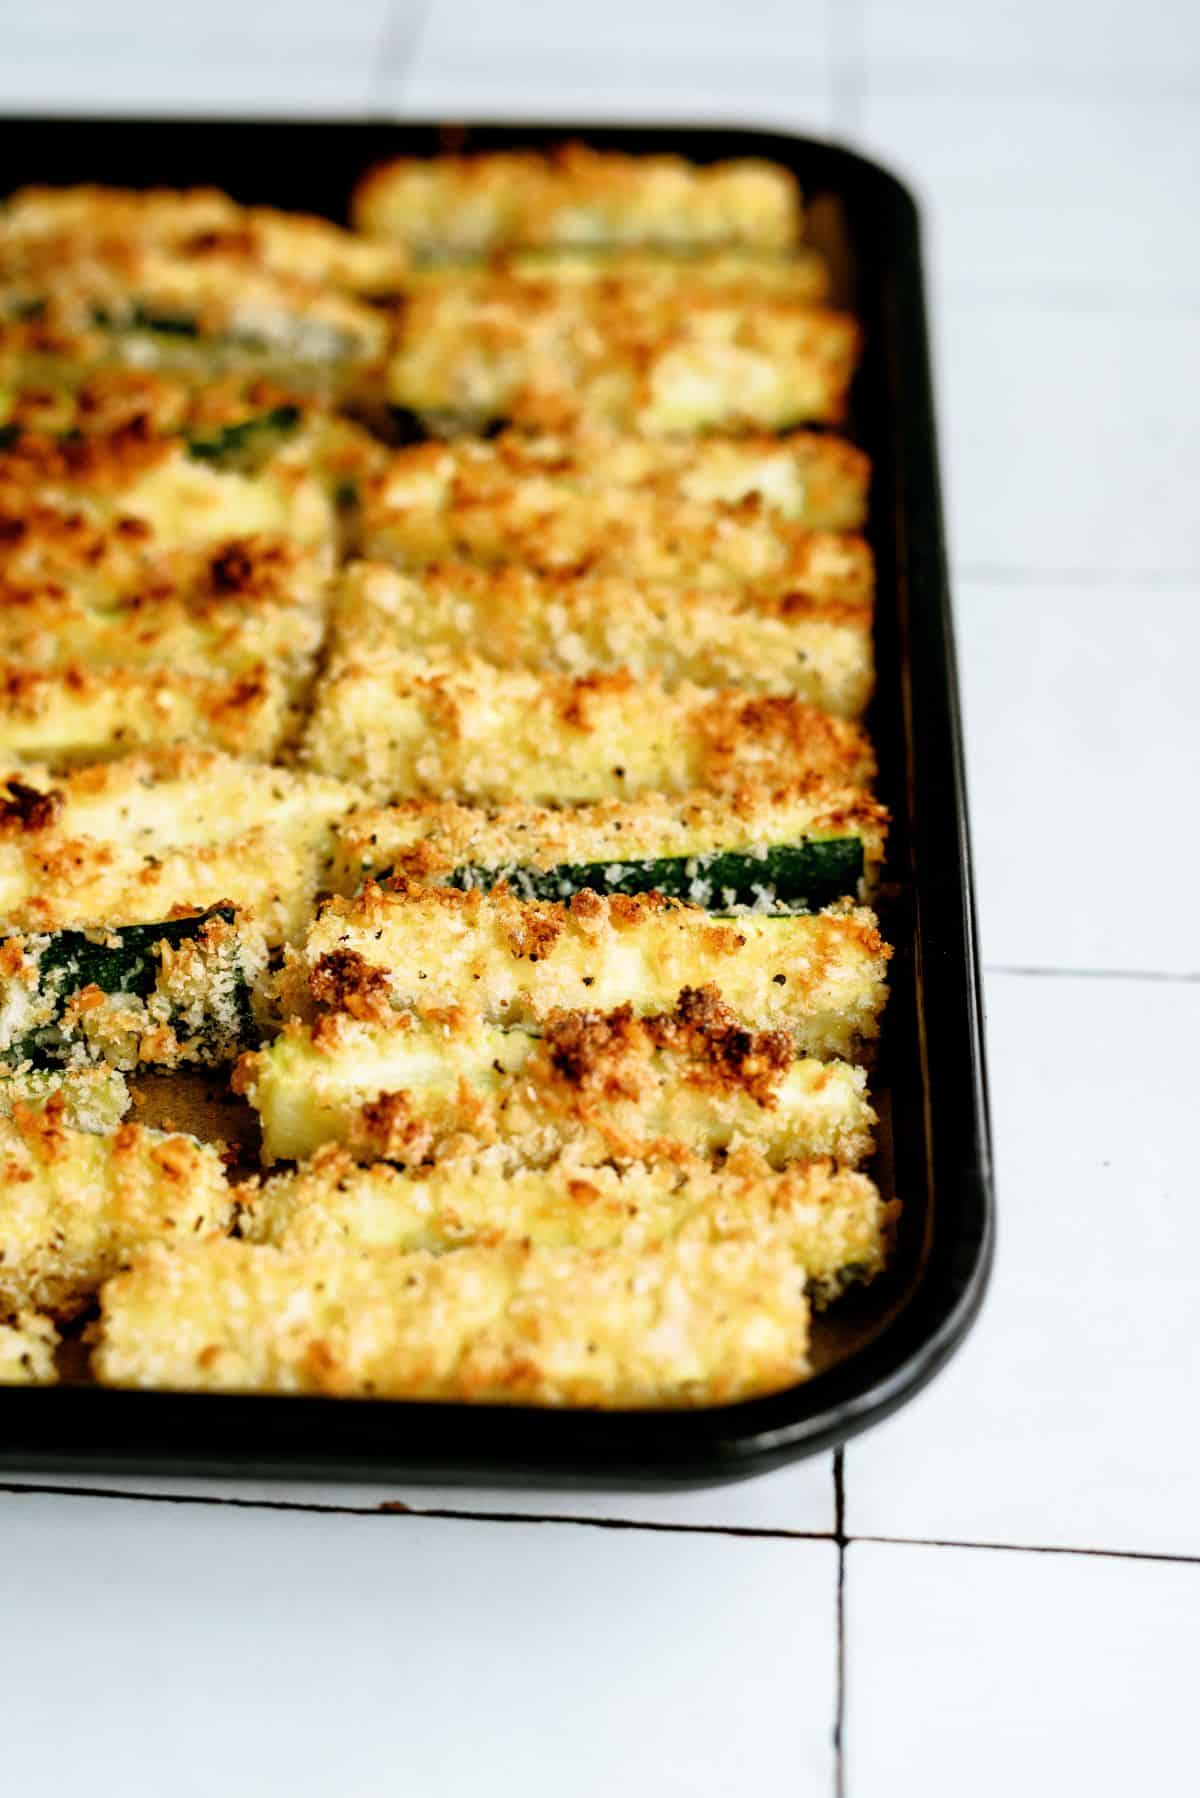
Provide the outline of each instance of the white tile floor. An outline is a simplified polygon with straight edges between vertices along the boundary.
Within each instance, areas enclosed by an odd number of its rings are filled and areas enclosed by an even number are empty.
[[[1186,0],[1010,0],[986,8],[945,0],[749,0],[736,5],[365,0],[209,7],[185,19],[143,0],[51,0],[5,21],[0,105],[19,108],[705,118],[834,131],[911,172],[933,225],[937,343],[977,844],[1001,1196],[1001,1243],[990,1307],[970,1345],[920,1401],[844,1454],[842,1515],[828,1458],[738,1487],[679,1498],[114,1481],[145,1498],[0,1492],[0,1667],[7,1783],[35,1797],[85,1779],[100,1792],[359,1798],[578,1793],[921,1793],[923,1798],[1080,1788],[1093,1797],[1189,1789],[1200,1543],[1200,1452],[1196,1447],[1194,1077],[1200,986],[1193,948],[1197,732],[1190,695],[1198,642],[1200,267],[1193,198],[1200,159],[1200,12]],[[476,1514],[463,1520],[370,1514],[382,1498]],[[270,1508],[271,1504],[356,1506],[364,1515]],[[496,1521],[499,1512],[573,1522]]]

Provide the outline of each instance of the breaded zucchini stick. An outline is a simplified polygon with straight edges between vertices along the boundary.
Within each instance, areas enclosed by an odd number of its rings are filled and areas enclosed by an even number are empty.
[[[705,1156],[750,1142],[774,1164],[829,1156],[851,1166],[871,1150],[874,1118],[861,1068],[797,1056],[789,1032],[746,1030],[712,988],[683,990],[669,1013],[635,1018],[631,1003],[613,1010],[552,1012],[535,1035],[531,1029],[484,1023],[473,1013],[440,1012],[426,1021],[399,1011],[360,1018],[339,1010],[308,1024],[292,1018],[269,1046],[241,1058],[233,1082],[260,1114],[264,1161],[304,1158],[326,1141],[346,1141],[357,1156],[414,1165],[461,1142],[502,1143],[525,1164],[541,1164],[569,1142],[591,1145],[595,1154],[626,1162],[644,1157],[662,1145],[682,1144]]]
[[[855,725],[810,707],[790,695],[748,695],[736,688],[712,689],[617,673],[577,677],[498,669],[475,659],[451,668],[413,656],[379,656],[337,664],[319,682],[300,754],[309,769],[360,785],[376,801],[427,796],[490,803],[576,804],[657,792],[684,794],[701,788],[729,792],[751,783],[787,784],[813,775],[844,784],[868,784],[875,769],[869,741]]]
[[[211,256],[235,256],[266,270],[351,293],[386,294],[402,287],[409,261],[401,247],[360,236],[322,218],[265,207],[244,207],[217,189],[133,189],[87,184],[67,187],[29,186],[16,190],[0,210],[0,248],[54,242],[65,259],[84,259],[99,247],[118,243],[159,248],[197,261]]]
[[[0,663],[0,759],[17,760],[28,757],[59,767],[91,762],[143,748],[182,744],[201,745],[250,758],[270,759],[293,739],[300,726],[301,712],[287,681],[264,663],[255,663],[247,672],[225,676],[173,671],[168,667],[115,667],[98,670],[73,664],[49,670],[10,661]]]
[[[790,693],[839,717],[860,717],[870,697],[873,675],[870,599],[846,602],[755,588],[689,589],[665,582],[642,583],[614,577],[549,575],[511,566],[491,570],[458,563],[407,575],[376,562],[353,563],[339,585],[334,612],[334,653],[346,661],[371,660],[377,654],[422,653],[434,664],[475,656],[498,668],[573,675],[624,670],[639,678],[658,677],[668,686],[684,682],[764,693]]]
[[[893,1212],[869,1178],[822,1161],[801,1162],[777,1172],[752,1151],[742,1149],[720,1167],[682,1153],[616,1170],[568,1153],[539,1168],[515,1167],[504,1149],[489,1149],[407,1172],[383,1162],[359,1167],[343,1150],[329,1146],[298,1170],[240,1190],[242,1236],[310,1255],[386,1248],[439,1253],[465,1247],[523,1243],[546,1248],[615,1249],[630,1253],[669,1239],[710,1242],[742,1237],[784,1242],[807,1277],[810,1295],[826,1303],[851,1280],[870,1279],[882,1269]]]
[[[0,1119],[0,1238],[6,1251],[0,1263],[0,1312],[30,1307],[68,1318],[84,1308],[102,1282],[120,1266],[134,1248],[154,1240],[178,1243],[226,1231],[232,1215],[231,1195],[218,1149],[182,1135],[168,1135],[127,1123],[108,1137],[68,1129],[55,1107],[40,1112],[17,1109],[12,1119]]]
[[[175,1067],[183,1063],[217,1065],[232,1060],[257,1036],[250,1003],[253,986],[266,969],[267,953],[260,931],[228,906],[148,924],[62,930],[51,934],[9,934],[0,938],[0,1055],[16,1066],[78,1066],[97,1061],[129,1072],[142,1066]]]
[[[802,1274],[785,1244],[740,1237],[721,1242],[677,1241],[650,1245],[634,1253],[527,1247],[467,1248],[445,1256],[380,1250],[368,1255],[306,1254],[239,1242],[211,1243],[144,1257],[104,1287],[93,1370],[107,1384],[197,1390],[245,1390],[610,1408],[691,1406],[735,1401],[789,1385],[807,1374],[808,1307]]]
[[[370,884],[355,900],[328,900],[285,973],[284,996],[298,1013],[327,1010],[362,1017],[387,1017],[392,1007],[462,1007],[499,1023],[540,1025],[557,1010],[612,1009],[628,1002],[638,1016],[673,1010],[685,988],[714,987],[743,1027],[790,1032],[799,1053],[849,1057],[861,1040],[875,1035],[885,995],[886,948],[867,909],[784,916],[742,915],[728,922],[655,894],[605,897],[582,891],[567,905],[521,902],[501,891],[486,894],[438,887],[385,892]]]
[[[848,442],[825,433],[798,431],[785,436],[640,437],[598,430],[533,436],[510,431],[488,439],[462,438],[416,444],[393,455],[380,479],[377,503],[387,511],[442,514],[457,504],[465,511],[506,506],[514,521],[531,510],[555,517],[554,502],[585,494],[595,497],[616,488],[636,497],[734,507],[742,520],[761,513],[815,531],[856,532],[865,522],[870,465],[867,456]],[[722,512],[722,529],[714,530],[712,513],[682,510],[662,516],[675,533],[684,525],[711,544],[730,534],[736,521]],[[413,560],[443,559],[452,552],[452,538],[431,536]],[[587,509],[577,507],[573,515],[584,524]],[[585,539],[578,548],[594,553]],[[747,575],[766,570],[750,566]]]
[[[10,928],[36,933],[83,925],[155,923],[181,908],[207,908],[228,900],[254,920],[271,946],[297,934],[310,922],[319,889],[330,882],[328,866],[334,847],[333,820],[357,802],[358,794],[340,783],[183,746],[52,774],[44,768],[25,767],[0,778],[0,910]]]
[[[441,562],[516,563],[545,573],[609,575],[636,581],[675,582],[704,589],[751,585],[761,592],[849,603],[871,602],[874,563],[862,538],[809,527],[759,505],[683,497],[661,485],[588,487],[549,471],[513,474],[506,463],[473,451],[456,458],[457,446],[423,446],[396,454],[379,480],[367,484],[362,513],[362,543],[366,556],[412,570]]]
[[[188,437],[137,419],[115,430],[62,437],[21,430],[0,452],[1,571],[28,591],[42,575],[52,577],[82,566],[89,586],[111,574],[128,582],[144,572],[143,558],[151,553],[219,547],[231,540],[262,534],[323,551],[328,565],[334,560],[342,532],[340,500],[378,464],[378,448],[347,420],[307,417],[297,408],[283,407],[257,418]]]
[[[534,432],[598,425],[652,436],[677,432],[783,430],[804,422],[839,423],[861,344],[858,326],[849,314],[760,294],[742,298],[736,289],[695,289],[688,296],[621,283],[570,286],[496,276],[489,281],[416,287],[408,299],[384,375],[386,400],[439,430],[477,430],[500,420]]]
[[[817,909],[843,897],[866,897],[876,878],[884,849],[888,812],[860,789],[814,779],[778,788],[748,785],[726,797],[698,791],[678,797],[654,792],[632,801],[612,800],[566,810],[516,803],[488,809],[426,799],[348,812],[334,826],[336,846],[328,884],[348,897],[369,877],[380,881],[394,874],[417,883],[487,889],[503,881],[520,898],[565,900],[586,886],[602,892],[659,892],[711,909]]]
[[[742,244],[769,249],[792,249],[799,243],[802,229],[801,199],[794,178],[781,167],[752,158],[699,166],[672,155],[636,156],[569,143],[547,152],[524,150],[435,158],[396,158],[371,170],[355,191],[351,213],[355,227],[373,237],[403,246],[417,257],[470,257],[511,246],[655,244],[684,247]]]

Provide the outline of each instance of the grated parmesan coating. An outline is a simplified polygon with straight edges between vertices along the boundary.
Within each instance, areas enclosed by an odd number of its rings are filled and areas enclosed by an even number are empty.
[[[0,1318],[0,1384],[48,1384],[56,1382],[55,1352],[59,1342],[58,1332],[49,1318],[30,1311],[23,1311],[7,1322]]]
[[[813,775],[844,784],[867,785],[875,764],[867,737],[856,726],[808,706],[791,695],[748,695],[735,688],[669,687],[658,678],[636,679],[626,671],[577,677],[497,669],[480,660],[433,666],[416,655],[376,655],[367,660],[338,663],[319,681],[300,756],[315,771],[356,783],[377,802],[424,796],[482,802],[583,803],[656,791],[682,795],[699,788],[731,792],[753,781],[780,785]]]
[[[873,883],[883,856],[888,818],[886,809],[860,789],[815,778],[780,787],[749,783],[725,796],[699,790],[679,796],[654,791],[632,800],[609,800],[565,810],[514,802],[490,808],[466,806],[447,801],[415,799],[392,806],[350,810],[337,821],[330,886],[348,897],[366,880],[396,873],[411,881],[439,885],[464,868],[549,871],[561,866],[629,863],[659,857],[705,857],[724,852],[764,856],[775,845],[855,837],[862,843],[868,888]]]
[[[440,1256],[383,1250],[360,1256],[306,1254],[239,1242],[210,1243],[169,1254],[146,1255],[104,1287],[93,1370],[107,1384],[214,1391],[243,1390],[616,1408],[689,1406],[733,1401],[788,1386],[807,1374],[808,1308],[802,1275],[785,1245],[740,1237],[720,1242],[676,1241],[650,1245],[634,1253],[527,1247],[468,1248]]]
[[[132,1102],[129,1088],[121,1072],[113,1068],[93,1067],[64,1070],[35,1069],[26,1065],[0,1070],[0,1117],[11,1118],[18,1107],[40,1112],[55,1107],[62,1122],[72,1129],[103,1135],[115,1130]]]
[[[69,231],[32,236],[6,236],[0,228],[0,314],[10,319],[35,318],[42,339],[89,365],[110,360],[199,376],[236,371],[290,376],[299,384],[319,387],[344,382],[382,357],[390,332],[380,311],[327,285],[270,268],[232,239],[189,253],[185,248]]]
[[[683,431],[774,431],[805,422],[839,423],[859,352],[860,330],[851,315],[759,292],[743,297],[736,288],[692,288],[684,304],[678,292],[632,283],[570,284],[506,278],[501,272],[484,281],[415,287],[408,297],[385,371],[385,396],[393,406],[461,428],[476,430],[498,419],[534,431],[558,431],[592,423],[651,436]]]
[[[362,540],[366,556],[414,569],[441,562],[516,563],[550,574],[608,574],[626,579],[720,588],[751,584],[764,593],[795,594],[850,603],[871,600],[874,564],[862,538],[809,523],[837,513],[837,504],[794,500],[785,511],[762,502],[758,488],[741,497],[711,497],[703,490],[720,484],[735,494],[740,480],[695,467],[690,494],[682,478],[671,473],[640,482],[602,479],[606,464],[599,460],[594,480],[581,479],[577,465],[522,462],[504,449],[465,442],[421,446],[395,454],[363,493]],[[746,470],[739,477],[743,485],[756,478]]]
[[[251,993],[266,969],[267,952],[260,932],[251,920],[221,910],[162,923],[163,937],[155,936],[158,921],[148,927],[152,941],[127,948],[118,932],[102,926],[82,932],[86,944],[70,944],[64,959],[60,940],[51,934],[11,934],[0,937],[0,1054],[77,1067],[96,1062],[130,1072],[140,1067],[171,1068],[186,1063],[216,1065],[233,1060],[246,1045],[251,1029]],[[96,984],[92,945],[121,956],[121,986]]]
[[[312,1026],[293,1018],[269,1046],[241,1058],[233,1082],[260,1114],[264,1160],[301,1159],[331,1140],[347,1143],[356,1157],[414,1165],[463,1145],[503,1144],[521,1163],[539,1166],[568,1143],[589,1146],[594,1157],[627,1163],[682,1146],[707,1156],[749,1142],[774,1164],[828,1156],[852,1166],[870,1152],[875,1119],[860,1067],[796,1056],[789,1032],[746,1030],[711,989],[685,989],[669,1013],[636,1018],[629,1003],[611,1011],[563,1011],[549,1015],[539,1033],[485,1023],[472,1012],[439,1012],[423,1019],[400,1011],[359,1018],[343,1011],[323,1016]]]
[[[17,662],[0,662],[0,757],[12,761],[29,757],[57,767],[114,757],[142,747],[181,744],[204,745],[244,757],[268,759],[279,752],[300,728],[298,695],[285,678],[263,663],[256,662],[244,672],[227,675],[177,672],[168,667],[113,666],[96,669],[72,663],[60,668],[44,669]]]
[[[175,912],[232,903],[260,926],[269,946],[297,936],[311,919],[318,891],[328,882],[334,820],[361,800],[355,789],[324,778],[234,759],[211,751],[180,747],[77,768],[58,774],[31,765],[0,777],[0,916],[13,930],[46,931],[87,924],[151,923]]]
[[[64,1318],[78,1313],[135,1248],[152,1241],[180,1242],[226,1231],[232,1216],[232,1198],[218,1150],[185,1135],[168,1135],[127,1123],[107,1137],[68,1129],[53,1105],[40,1113],[17,1106],[11,1119],[0,1119],[0,1235],[5,1251],[0,1267],[0,1310],[34,1307]]]
[[[64,437],[25,431],[0,452],[0,578],[24,589],[71,568],[131,580],[145,554],[219,546],[229,540],[263,535],[322,550],[331,564],[343,533],[337,498],[339,486],[366,480],[379,461],[376,445],[348,421],[313,417],[252,470],[227,467],[191,453],[187,439],[140,416],[115,429]]]
[[[352,293],[381,294],[401,287],[409,264],[403,249],[352,233],[322,218],[265,207],[243,207],[215,188],[133,189],[89,184],[66,187],[28,186],[15,191],[0,210],[0,248],[53,241],[64,259],[77,261],[104,244],[152,246],[187,258],[234,257],[256,267]]]
[[[671,155],[635,156],[569,143],[548,151],[523,150],[428,158],[396,158],[371,170],[359,183],[352,202],[353,223],[368,235],[405,246],[414,256],[469,256],[513,245],[668,244],[674,246],[745,244],[771,249],[791,249],[799,243],[802,227],[801,199],[794,177],[779,166],[755,159],[741,159],[700,166]]]
[[[850,908],[805,915],[746,915],[729,922],[654,894],[632,896],[579,893],[567,905],[519,902],[505,893],[426,888],[385,892],[370,884],[355,900],[330,899],[284,974],[283,997],[299,1013],[323,1010],[386,1016],[390,1007],[461,1007],[480,1012],[493,1023],[537,1024],[558,1010],[613,1009],[628,1002],[637,1016],[673,1010],[683,989],[714,987],[739,1023],[753,1030],[787,1030],[801,1053],[851,1058],[860,1040],[876,1035],[888,955],[871,911]]]
[[[639,678],[656,676],[669,686],[685,683],[789,694],[841,717],[857,718],[867,706],[873,679],[870,599],[851,601],[744,587],[690,589],[667,583],[642,583],[615,577],[544,574],[513,566],[488,569],[463,564],[435,566],[409,576],[378,563],[353,563],[339,582],[333,616],[333,651],[342,661],[371,660],[377,654],[420,653],[439,666],[474,655],[496,667],[573,675],[624,670]]]
[[[850,1277],[866,1280],[881,1270],[897,1206],[885,1204],[871,1179],[824,1161],[807,1161],[777,1172],[751,1150],[741,1149],[719,1168],[686,1152],[617,1169],[566,1152],[539,1168],[515,1166],[504,1148],[485,1149],[408,1172],[381,1162],[359,1167],[341,1148],[327,1147],[299,1169],[240,1190],[241,1234],[253,1241],[311,1254],[387,1249],[441,1253],[466,1247],[522,1243],[544,1248],[617,1249],[627,1253],[668,1240],[713,1242],[741,1238],[784,1243],[807,1278],[810,1294],[832,1299]]]

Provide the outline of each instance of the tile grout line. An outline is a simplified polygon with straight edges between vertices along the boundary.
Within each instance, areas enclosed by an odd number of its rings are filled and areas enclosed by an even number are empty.
[[[862,131],[866,81],[866,68],[862,0],[826,0],[826,24],[825,29],[831,124],[835,131],[847,137],[857,136]]]
[[[961,1539],[855,1534],[850,1541],[890,1546],[916,1546],[954,1550],[1075,1557],[1132,1561],[1184,1566],[1191,1565],[1200,1566],[1200,1553],[1193,1554],[1131,1549],[1112,1549],[1050,1544],[1007,1543]]]
[[[845,1531],[845,1472],[844,1445],[834,1450],[832,1467],[835,1509],[834,1538],[837,1548],[836,1623],[836,1692],[833,1737],[834,1759],[834,1798],[846,1798],[845,1761],[846,1656],[845,1625],[845,1592],[847,1539]]]
[[[369,109],[374,116],[400,105],[404,87],[413,65],[432,10],[432,0],[389,0],[374,58],[369,89]]]
[[[650,1532],[724,1536],[753,1539],[830,1541],[830,1532],[712,1524],[673,1523],[612,1517],[591,1517],[553,1512],[529,1513],[414,1506],[402,1501],[382,1500],[376,1506],[250,1498],[196,1493],[169,1493],[0,1481],[0,1496],[51,1496],[186,1506],[225,1507],[236,1510],[261,1510],[365,1517],[408,1516],[425,1519],[536,1524],[545,1523],[614,1530],[644,1530]]]

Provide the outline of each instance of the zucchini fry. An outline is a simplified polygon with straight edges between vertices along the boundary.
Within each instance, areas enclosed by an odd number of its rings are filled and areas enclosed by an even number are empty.
[[[883,854],[888,813],[859,789],[814,780],[778,789],[748,786],[725,798],[700,792],[676,798],[658,792],[564,811],[515,803],[489,810],[424,800],[348,813],[338,822],[330,885],[348,897],[368,878],[383,880],[393,873],[415,883],[487,889],[503,881],[521,899],[567,899],[586,886],[602,892],[659,892],[713,909],[818,909],[842,897],[864,897],[874,883]]]
[[[874,563],[863,538],[809,525],[807,521],[849,511],[859,503],[847,494],[789,502],[800,509],[800,519],[756,499],[708,497],[704,489],[724,485],[730,490],[755,478],[750,469],[717,471],[695,465],[691,495],[668,474],[641,483],[585,482],[570,469],[525,467],[491,445],[420,445],[392,456],[385,472],[365,487],[361,536],[365,556],[413,570],[444,562],[517,563],[544,573],[609,575],[637,581],[675,582],[705,588],[752,585],[760,591],[850,603],[871,601]]]
[[[226,1232],[232,1216],[232,1197],[218,1150],[184,1135],[168,1135],[127,1123],[110,1137],[69,1130],[52,1108],[42,1113],[18,1110],[12,1119],[0,1119],[0,1235],[7,1251],[0,1263],[0,1310],[34,1308],[68,1319],[86,1306],[99,1287],[135,1248],[150,1241],[178,1242]]]
[[[526,281],[570,287],[600,285],[610,290],[669,294],[684,308],[696,290],[724,293],[742,298],[777,297],[810,305],[828,300],[831,285],[828,267],[819,252],[805,245],[791,251],[735,247],[581,246],[551,245],[501,251],[478,261],[426,261],[410,271],[406,285],[415,292],[433,286],[472,284],[484,289],[499,274],[507,281]]]
[[[64,260],[80,260],[109,245],[152,247],[194,260],[233,255],[261,269],[354,294],[382,295],[402,288],[409,263],[403,249],[355,234],[321,218],[264,207],[243,207],[217,189],[128,189],[91,184],[67,187],[27,186],[13,193],[0,211],[0,253],[52,242]]]
[[[118,1070],[106,1067],[42,1070],[25,1067],[0,1069],[0,1117],[11,1118],[18,1109],[39,1112],[55,1110],[63,1123],[72,1129],[107,1135],[118,1127],[132,1100],[125,1078]]]
[[[653,1244],[634,1253],[527,1247],[465,1248],[447,1256],[379,1250],[367,1255],[307,1254],[240,1242],[216,1242],[143,1256],[104,1287],[93,1370],[107,1384],[208,1391],[241,1390],[600,1407],[675,1407],[730,1402],[790,1385],[807,1374],[808,1308],[802,1275],[785,1243],[739,1237],[720,1242],[678,1241]]]
[[[299,934],[310,920],[334,848],[333,820],[359,800],[354,790],[336,782],[190,748],[176,748],[54,774],[29,766],[0,779],[0,911],[10,928],[36,933],[83,925],[155,923],[179,909],[206,909],[228,900],[256,922],[270,947]]]
[[[625,671],[576,677],[496,669],[479,660],[446,667],[414,656],[377,657],[336,665],[319,682],[299,758],[312,770],[355,783],[378,802],[426,796],[481,802],[531,801],[538,804],[577,804],[652,792],[732,791],[751,783],[787,784],[813,775],[844,784],[867,785],[874,773],[868,738],[854,725],[805,705],[791,695],[747,695],[739,690],[665,685],[658,678],[638,680]]]
[[[490,281],[416,287],[409,296],[385,372],[386,399],[439,432],[476,431],[500,420],[534,432],[598,424],[651,436],[676,432],[783,430],[807,421],[839,423],[859,352],[859,329],[850,314],[758,294],[742,298],[736,289],[696,288],[683,308],[676,293],[632,284],[565,285],[494,275]]]
[[[851,444],[825,433],[798,431],[785,436],[646,438],[591,430],[566,434],[529,436],[511,431],[486,440],[465,438],[417,444],[392,456],[380,483],[380,503],[386,510],[442,513],[457,502],[467,509],[506,501],[514,517],[531,506],[551,509],[553,500],[620,489],[637,495],[734,507],[745,517],[759,510],[810,530],[846,532],[861,529],[865,521],[870,460]],[[414,560],[437,559],[449,553],[451,539],[444,538]],[[702,527],[705,515],[684,510],[670,521]],[[705,540],[727,535],[730,527],[714,533],[710,513]]]
[[[859,1043],[877,1033],[888,951],[866,908],[801,915],[742,915],[727,921],[655,894],[605,897],[584,890],[567,905],[521,902],[501,891],[487,894],[435,887],[385,892],[371,884],[354,900],[329,900],[283,974],[282,995],[299,1015],[341,1011],[368,1019],[388,1016],[393,1008],[462,1008],[495,1023],[541,1025],[555,1010],[612,1009],[628,1003],[637,1016],[672,1011],[685,989],[714,987],[740,1024],[752,1030],[786,1030],[800,1053],[851,1058]]]
[[[261,934],[229,906],[151,924],[69,930],[37,935],[8,935],[0,939],[0,1055],[16,1064],[80,1066],[95,1061],[124,1070],[195,1063],[212,1065],[230,1061],[256,1037],[250,1002],[251,989],[267,963]]]
[[[549,1015],[540,1031],[485,1023],[472,1014],[441,1014],[427,1021],[396,1011],[361,1019],[339,1011],[307,1026],[294,1018],[268,1047],[242,1057],[233,1081],[260,1114],[264,1161],[304,1158],[325,1142],[344,1141],[360,1159],[380,1158],[411,1166],[461,1143],[504,1144],[523,1164],[540,1165],[568,1144],[589,1145],[595,1157],[630,1162],[676,1144],[707,1156],[749,1142],[774,1164],[829,1156],[851,1166],[870,1151],[874,1118],[861,1068],[795,1056],[791,1036],[782,1031],[746,1031],[712,989],[686,989],[665,1015],[636,1018],[629,1003],[612,1012],[566,1011]]]
[[[525,1243],[537,1247],[634,1251],[669,1240],[715,1242],[749,1236],[759,1241],[783,1241],[805,1274],[810,1294],[819,1304],[836,1297],[849,1280],[868,1279],[882,1269],[893,1211],[866,1176],[812,1160],[777,1172],[750,1150],[740,1150],[719,1168],[683,1153],[618,1170],[567,1153],[539,1168],[515,1167],[502,1149],[457,1156],[409,1173],[383,1162],[358,1167],[344,1151],[331,1147],[294,1173],[277,1174],[260,1186],[241,1189],[241,1233],[250,1240],[309,1254],[385,1249],[439,1253],[463,1248]]]
[[[410,652],[446,664],[474,655],[498,668],[573,675],[624,670],[638,678],[657,677],[669,686],[684,682],[763,693],[790,693],[839,717],[856,718],[865,710],[873,680],[870,604],[743,588],[689,590],[669,583],[640,583],[615,577],[546,575],[515,567],[483,569],[460,563],[407,575],[374,562],[354,563],[339,583],[334,609],[334,651],[347,661]]]
[[[740,244],[775,250],[797,247],[803,224],[800,195],[793,177],[779,166],[755,159],[720,162],[703,167],[669,155],[635,156],[569,143],[548,152],[528,150],[423,159],[398,157],[375,168],[360,182],[352,202],[353,224],[369,236],[405,247],[415,258],[470,257],[513,246],[563,246],[654,245],[686,248]]]

